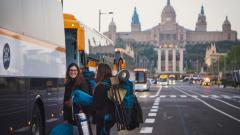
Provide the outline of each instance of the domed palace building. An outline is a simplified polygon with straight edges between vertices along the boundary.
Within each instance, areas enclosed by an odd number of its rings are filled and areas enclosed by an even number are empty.
[[[204,12],[204,8],[202,5],[197,21],[195,30],[190,30],[183,27],[179,25],[176,21],[176,13],[169,0],[167,0],[167,4],[164,8],[161,15],[161,21],[158,25],[151,28],[147,30],[142,30],[137,11],[135,6],[134,11],[132,18],[131,27],[131,32],[116,32],[116,25],[113,20],[111,22],[109,26],[109,30],[106,32],[104,34],[115,42],[116,42],[116,39],[120,38],[127,41],[132,40],[139,43],[144,44],[153,44],[157,48],[158,54],[158,63],[157,72],[161,74],[179,74],[184,73],[183,68],[183,58],[184,48],[186,44],[203,44],[212,42],[229,40],[230,41],[237,41],[237,32],[232,30],[231,29],[231,24],[227,16],[222,26],[222,31],[207,31],[207,24],[206,17]]]

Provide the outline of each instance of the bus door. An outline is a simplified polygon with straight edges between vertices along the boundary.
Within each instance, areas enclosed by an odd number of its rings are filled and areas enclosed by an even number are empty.
[[[72,63],[74,63],[78,64],[79,62],[78,57],[79,59],[79,55],[77,47],[77,29],[71,28],[73,29],[65,29],[65,35],[66,51],[66,62],[67,66]]]

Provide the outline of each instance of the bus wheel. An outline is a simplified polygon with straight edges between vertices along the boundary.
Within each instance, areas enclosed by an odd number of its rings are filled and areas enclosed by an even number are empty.
[[[43,133],[43,121],[42,116],[40,110],[38,106],[35,106],[34,109],[32,117],[32,122],[31,131],[31,135],[43,135],[44,131]]]

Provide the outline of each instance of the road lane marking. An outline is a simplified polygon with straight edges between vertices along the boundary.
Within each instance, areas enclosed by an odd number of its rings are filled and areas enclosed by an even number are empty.
[[[236,106],[231,104],[219,99],[213,98],[211,99],[216,100],[218,101],[226,104],[232,107],[240,110],[240,108]]]
[[[184,95],[180,95],[181,98],[186,98],[188,96]]]
[[[160,87],[155,95],[148,96],[151,98],[154,98],[158,96],[159,96],[161,89],[161,87]]]
[[[160,98],[165,98],[167,96],[165,95],[160,95]]]
[[[235,117],[228,114],[220,110],[209,104],[201,99],[197,97],[192,97],[198,100],[207,106],[216,111],[234,120],[238,122],[240,122],[240,119],[235,118]],[[185,94],[191,96],[189,93],[185,92],[182,90],[178,88],[174,88],[180,92]]]
[[[140,131],[140,133],[147,134],[148,133],[152,133],[153,127],[142,127]]]
[[[145,121],[145,123],[155,123],[155,119],[149,118],[148,117]]]
[[[201,95],[201,97],[206,98],[210,97],[207,95]]]
[[[176,98],[176,95],[170,95],[170,98]]]
[[[240,108],[236,106],[222,100],[218,99],[219,98],[222,96],[222,97],[231,98],[230,96],[226,95],[216,96],[218,95],[211,95],[211,99],[221,102],[232,107],[240,110]],[[198,95],[199,95],[197,92],[189,91]]]
[[[155,100],[154,103],[159,103],[161,101],[159,100]]]
[[[159,102],[154,102],[153,106],[154,105],[157,105],[155,106],[159,105]]]
[[[158,114],[156,113],[148,113],[148,116],[153,117],[154,117]]]
[[[231,99],[233,98],[227,95],[221,95],[223,98],[227,99]]]
[[[233,96],[233,98],[240,98],[240,96]]]
[[[158,106],[152,106],[153,109],[158,109],[160,107]]]
[[[151,109],[150,112],[157,112],[159,110],[157,109]]]
[[[212,98],[221,98],[219,96],[215,95],[211,95]]]
[[[195,98],[199,97],[196,95],[191,95],[191,97]]]

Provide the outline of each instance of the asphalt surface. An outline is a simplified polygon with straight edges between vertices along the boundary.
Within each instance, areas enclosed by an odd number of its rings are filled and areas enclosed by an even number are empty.
[[[142,108],[144,119],[144,123],[140,127],[135,129],[131,131],[117,131],[116,126],[111,129],[111,134],[126,135],[152,134],[157,135],[240,135],[240,96],[239,89],[234,89],[228,90],[231,88],[225,89],[216,87],[204,87],[197,85],[191,85],[187,83],[179,82],[176,85],[167,87],[163,87],[152,85],[150,91],[142,92],[136,92],[137,96]]]

